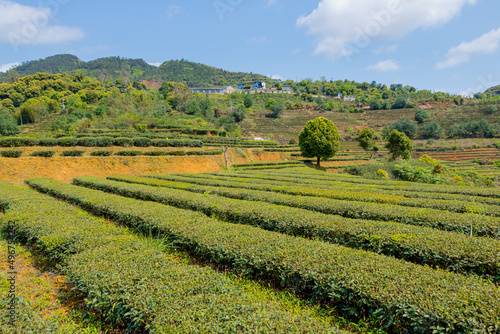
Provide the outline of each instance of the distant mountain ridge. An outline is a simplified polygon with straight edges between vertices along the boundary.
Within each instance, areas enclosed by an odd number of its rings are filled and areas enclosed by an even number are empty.
[[[234,86],[242,82],[257,81],[274,82],[268,77],[258,74],[239,72],[232,72],[202,64],[191,62],[183,59],[166,61],[159,68],[149,64],[142,59],[129,59],[117,57],[106,57],[86,62],[81,60],[76,56],[68,54],[61,54],[52,56],[42,59],[26,62],[11,70],[0,74],[0,82],[7,82],[13,72],[17,72],[21,76],[31,75],[41,72],[53,74],[64,73],[74,74],[81,73],[98,79],[103,83],[109,80],[121,79],[130,81],[141,80],[185,82],[189,87]]]
[[[489,96],[491,92],[492,97],[493,96],[500,96],[500,85],[492,87],[485,91],[485,93],[488,97]]]

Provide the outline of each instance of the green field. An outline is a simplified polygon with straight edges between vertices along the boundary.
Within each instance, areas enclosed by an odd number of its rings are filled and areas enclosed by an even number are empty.
[[[75,293],[84,294],[87,309],[98,316],[92,321],[123,331],[154,333],[251,333],[333,333],[337,332],[438,333],[494,333],[500,331],[500,207],[500,190],[493,188],[432,185],[368,179],[340,174],[328,174],[294,164],[292,168],[253,169],[220,173],[134,176],[92,177],[76,177],[72,185],[45,179],[33,179],[25,181],[36,191],[0,183],[0,201],[4,210],[2,225],[5,232],[8,221],[16,224],[16,241],[43,255],[58,266]],[[239,167],[262,167],[257,163]]]

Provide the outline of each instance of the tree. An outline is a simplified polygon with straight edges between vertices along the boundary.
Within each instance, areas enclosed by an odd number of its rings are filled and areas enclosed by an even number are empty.
[[[358,130],[358,136],[357,140],[359,144],[358,144],[363,150],[367,151],[372,150],[376,143],[374,139],[375,134],[374,130],[368,127],[365,128],[361,130]]]
[[[340,143],[339,144],[340,136],[338,130],[334,124],[334,123],[327,119],[319,116],[318,118],[308,121],[306,125],[299,135],[299,146],[303,156],[307,158],[317,158],[317,164],[319,167],[321,158],[328,159],[334,156],[339,149]]]
[[[406,107],[407,105],[407,98],[404,96],[398,96],[396,100],[392,106],[392,109],[401,109]]]
[[[20,131],[19,127],[16,121],[9,111],[5,109],[1,109],[3,110],[0,110],[0,134],[5,136],[10,135],[15,135],[19,133]]]
[[[440,125],[438,121],[435,121],[424,124],[423,129],[423,133],[424,137],[437,139],[441,138],[444,132],[443,128]]]
[[[493,105],[492,104],[488,105],[487,109],[487,113],[491,114],[497,112],[498,110],[498,109],[497,105]]]
[[[407,160],[411,159],[411,154],[413,150],[413,144],[411,140],[403,133],[396,130],[392,130],[387,139],[387,143],[385,146],[391,154],[391,159],[394,160],[400,157]]]
[[[419,124],[423,123],[423,121],[429,118],[430,118],[430,116],[426,110],[422,109],[418,109],[415,114],[415,122],[416,120]]]
[[[394,129],[404,133],[411,139],[415,138],[418,129],[417,125],[408,118],[400,118],[398,121],[390,125],[384,129],[384,137],[387,137],[390,133]]]
[[[243,105],[238,105],[233,113],[233,117],[234,117],[236,123],[240,123],[241,122],[246,118],[246,110]]]
[[[273,104],[271,108],[272,112],[272,117],[275,118],[279,118],[284,111],[285,110],[285,106],[282,100],[279,100]]]
[[[245,94],[243,103],[246,109],[247,108],[251,108],[253,105],[253,98],[251,94]]]

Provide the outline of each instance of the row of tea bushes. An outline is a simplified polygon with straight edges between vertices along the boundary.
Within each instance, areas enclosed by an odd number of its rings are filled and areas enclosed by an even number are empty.
[[[216,176],[203,174],[197,175],[185,175],[185,179],[194,179],[192,183],[201,182],[214,182],[206,185],[219,185],[229,187],[247,188],[257,190],[263,190],[283,193],[295,195],[330,198],[340,200],[348,200],[362,202],[368,202],[384,204],[392,204],[407,207],[435,209],[459,213],[479,213],[496,217],[500,217],[500,207],[495,205],[481,204],[481,206],[473,205],[468,201],[448,200],[437,200],[430,201],[424,198],[410,198],[389,194],[374,193],[367,191],[353,191],[344,189],[341,187],[337,189],[324,189],[308,185],[302,184],[273,185],[264,183],[258,184],[247,178],[243,180],[231,180],[224,176]],[[183,177],[181,176],[170,176],[173,177]]]
[[[297,295],[334,305],[337,310],[362,318],[378,321],[390,332],[411,332],[420,333],[438,331],[460,333],[483,332],[496,332],[500,330],[500,288],[494,284],[473,276],[468,277],[403,261],[369,252],[291,236],[246,225],[225,223],[208,217],[201,213],[184,210],[152,202],[141,201],[44,179],[27,181],[31,186],[54,196],[68,200],[97,215],[102,215],[146,233],[156,233],[169,239],[175,246],[189,251],[200,259],[244,275],[271,282],[277,286],[287,288]]]
[[[291,183],[307,184],[315,188],[330,189],[335,189],[340,188],[352,191],[360,191],[393,195],[411,198],[422,198],[435,199],[454,200],[499,205],[500,205],[500,198],[496,198],[456,194],[432,192],[418,192],[396,189],[383,189],[376,185],[364,184],[353,184],[346,180],[340,180],[323,177],[320,175],[312,175],[306,174],[304,175],[278,171],[268,170],[269,171],[251,172],[238,171],[238,173],[206,173],[210,175],[225,177],[230,177],[234,179],[242,179],[249,178],[253,182],[260,182],[275,185],[284,185]]]
[[[354,218],[396,222],[413,225],[427,226],[447,231],[454,231],[469,235],[482,236],[496,238],[500,238],[500,219],[493,217],[476,214],[463,213],[463,214],[433,209],[404,207],[397,205],[363,202],[339,200],[332,200],[328,198],[305,196],[296,196],[293,194],[278,191],[270,192],[266,186],[262,186],[256,183],[246,186],[241,183],[234,186],[225,181],[221,181],[180,176],[176,175],[148,175],[148,177],[162,180],[171,181],[182,182],[206,186],[230,188],[250,190],[260,190],[274,194],[280,194],[300,198],[304,208],[330,214],[335,214],[350,218]],[[289,201],[282,201],[278,204],[285,204]],[[292,203],[297,202],[293,199]]]
[[[219,155],[223,153],[221,149],[209,149],[211,150],[195,151],[145,151],[147,152],[130,150],[124,151],[118,151],[116,152],[103,150],[90,152],[89,156],[98,156],[105,157],[113,155],[120,156],[192,156],[196,156]],[[0,156],[7,158],[20,158],[23,152],[22,150],[6,150],[4,151],[0,151]],[[80,157],[85,154],[85,150],[68,150],[60,152],[60,156],[65,157]],[[46,157],[48,158],[52,157],[57,153],[54,151],[34,151],[28,156],[35,157]]]
[[[126,229],[117,227],[63,202],[21,187],[0,183],[0,202],[10,203],[0,222],[4,229],[7,222],[16,222],[16,239],[33,247],[61,267],[63,272],[76,289],[86,294],[85,302],[93,312],[99,312],[105,321],[122,326],[131,332],[164,333],[227,333],[248,332],[271,333],[281,332],[302,333],[337,333],[336,328],[310,310],[284,303],[271,293],[259,293],[257,289],[208,268],[181,262],[175,252],[165,253],[150,240],[134,235]]]
[[[305,175],[309,178],[323,178],[326,180],[344,180],[351,183],[367,184],[376,185],[379,189],[398,190],[403,190],[417,192],[431,192],[457,194],[487,197],[500,198],[500,190],[497,188],[491,188],[451,185],[443,185],[425,184],[405,181],[379,180],[366,179],[361,177],[343,174],[331,174],[320,172],[311,171],[311,169],[301,168],[290,170],[286,170],[287,174],[301,176]]]
[[[93,177],[74,178],[74,184],[147,201],[153,201],[186,209],[202,212],[209,216],[214,216],[226,221],[256,226],[290,235],[322,240],[355,248],[369,250],[423,264],[437,266],[457,272],[470,272],[487,276],[500,282],[500,261],[496,255],[500,252],[500,240],[485,238],[473,238],[458,234],[428,228],[395,223],[352,219],[309,211],[303,209],[260,202],[255,194],[252,202],[218,196],[224,194],[216,189],[203,189],[193,192],[167,188],[117,182]],[[129,181],[134,179],[125,177]]]
[[[41,146],[52,147],[56,146],[69,147],[79,146],[90,147],[132,146],[141,147],[202,147],[204,146],[203,142],[199,140],[159,139],[152,139],[140,137],[136,138],[129,138],[95,137],[75,138],[71,137],[38,139],[28,138],[9,138],[0,138],[0,147],[22,147]]]

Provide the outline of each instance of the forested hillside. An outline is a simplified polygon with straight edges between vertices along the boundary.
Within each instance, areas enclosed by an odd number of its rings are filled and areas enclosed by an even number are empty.
[[[33,75],[40,72],[52,74],[68,73],[73,75],[79,73],[98,79],[101,83],[114,82],[118,79],[126,83],[142,79],[147,80],[183,82],[190,87],[238,85],[238,83],[257,80],[269,82],[274,81],[262,75],[239,72],[232,72],[184,60],[173,60],[165,62],[159,67],[153,66],[140,59],[129,59],[117,57],[108,57],[86,62],[73,55],[57,55],[38,60],[27,62],[5,73],[0,73],[0,82],[8,82],[24,76]]]

